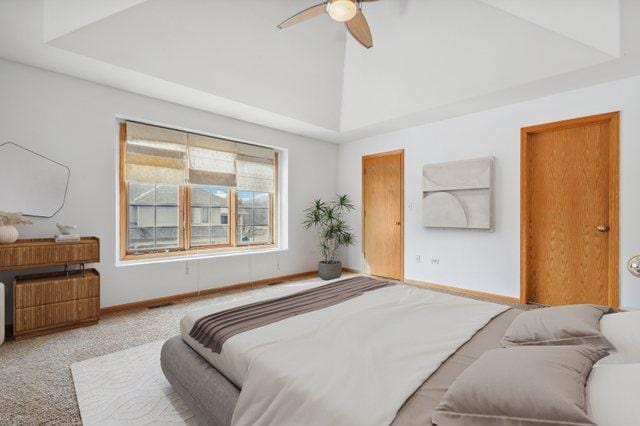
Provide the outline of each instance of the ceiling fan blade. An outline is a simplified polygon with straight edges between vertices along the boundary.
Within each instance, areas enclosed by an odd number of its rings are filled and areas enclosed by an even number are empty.
[[[281,23],[277,27],[281,29],[291,26],[318,16],[326,11],[325,7],[325,3],[321,3],[314,6],[312,6],[292,16]]]
[[[373,44],[371,32],[369,26],[365,17],[361,10],[359,10],[355,17],[345,23],[346,26],[350,34],[361,44],[367,49],[371,48]]]

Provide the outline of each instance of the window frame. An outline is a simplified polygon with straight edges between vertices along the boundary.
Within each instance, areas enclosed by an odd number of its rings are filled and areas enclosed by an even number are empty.
[[[178,257],[196,257],[206,254],[246,253],[255,250],[260,251],[265,249],[278,247],[278,212],[279,186],[279,152],[275,150],[274,168],[275,172],[274,183],[274,192],[269,194],[269,215],[270,243],[248,244],[237,244],[236,237],[236,227],[237,207],[236,188],[228,187],[229,210],[228,243],[197,246],[191,246],[191,184],[178,185],[178,205],[179,213],[178,238],[179,242],[178,247],[172,248],[143,250],[137,251],[129,249],[129,187],[126,177],[126,121],[120,121],[119,128],[118,158],[119,162],[118,172],[119,222],[119,255],[120,261]]]

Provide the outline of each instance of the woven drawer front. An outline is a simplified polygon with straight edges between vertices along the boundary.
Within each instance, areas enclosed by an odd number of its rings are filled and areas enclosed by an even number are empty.
[[[16,334],[25,332],[87,320],[98,318],[99,314],[99,298],[95,297],[85,299],[30,307],[15,310],[15,315],[16,322],[14,326]]]
[[[34,267],[40,265],[48,265],[99,262],[100,254],[99,239],[90,237],[84,238],[79,242],[67,243],[55,243],[53,239],[31,240],[18,240],[17,243],[0,246],[0,268],[5,268],[15,269],[23,267]]]
[[[34,275],[21,277],[16,277],[15,296],[15,308],[17,309],[75,300],[80,299],[99,297],[100,288],[99,285],[99,274],[94,270],[89,269],[83,276],[79,273],[75,273],[69,276],[63,273]]]

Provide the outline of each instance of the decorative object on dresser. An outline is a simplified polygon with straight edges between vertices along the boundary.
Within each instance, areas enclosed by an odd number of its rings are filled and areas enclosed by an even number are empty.
[[[18,240],[19,234],[18,230],[13,225],[28,224],[32,224],[32,221],[23,217],[22,213],[12,213],[4,212],[0,211],[0,244],[8,244],[13,243]]]
[[[423,165],[423,224],[427,227],[477,229],[486,230],[494,230],[493,211],[494,157],[482,158],[427,165]]]
[[[56,225],[60,232],[61,233],[54,238],[57,243],[74,242],[80,241],[81,237],[77,232],[77,225],[73,225],[63,224],[57,223]]]
[[[49,218],[55,215],[64,205],[71,170],[66,166],[12,142],[8,142],[0,145],[0,208],[12,211],[21,211],[24,215]]]
[[[77,233],[77,225],[65,224],[57,223],[56,226],[59,230],[61,234],[66,235],[73,235]]]
[[[57,266],[64,266],[64,271],[19,276],[15,276],[13,293],[14,301],[14,338],[19,339],[26,338],[96,323],[99,319],[100,305],[100,279],[97,270],[84,268],[84,263],[96,263],[100,261],[99,239],[95,237],[82,237],[79,242],[58,243],[52,238],[19,240],[12,244],[0,246],[0,270],[13,270]],[[78,271],[70,271],[70,265],[81,265]]]
[[[351,229],[347,224],[345,219],[344,214],[355,209],[348,195],[338,195],[335,200],[326,202],[321,199],[316,199],[309,208],[305,209],[305,219],[303,224],[307,230],[313,227],[317,231],[321,250],[324,260],[318,263],[318,268],[319,276],[325,280],[335,279],[341,276],[342,272],[342,263],[336,260],[336,254],[338,249],[343,246],[346,247],[354,244],[355,242]]]

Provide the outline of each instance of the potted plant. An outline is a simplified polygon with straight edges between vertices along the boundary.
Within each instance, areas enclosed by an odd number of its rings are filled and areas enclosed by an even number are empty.
[[[14,225],[27,224],[32,224],[33,222],[22,215],[22,213],[12,213],[4,212],[0,211],[0,244],[9,244],[14,242],[18,239],[19,235],[18,231]]]
[[[319,262],[318,267],[318,272],[320,277],[325,280],[335,279],[341,276],[342,272],[342,266],[341,262],[336,260],[336,253],[339,248],[349,246],[355,244],[355,239],[351,231],[344,218],[345,213],[354,210],[355,206],[352,204],[348,195],[338,195],[335,200],[327,201],[320,199],[316,199],[309,208],[305,209],[305,219],[303,223],[306,229],[315,228],[318,233],[320,247],[324,260]]]

